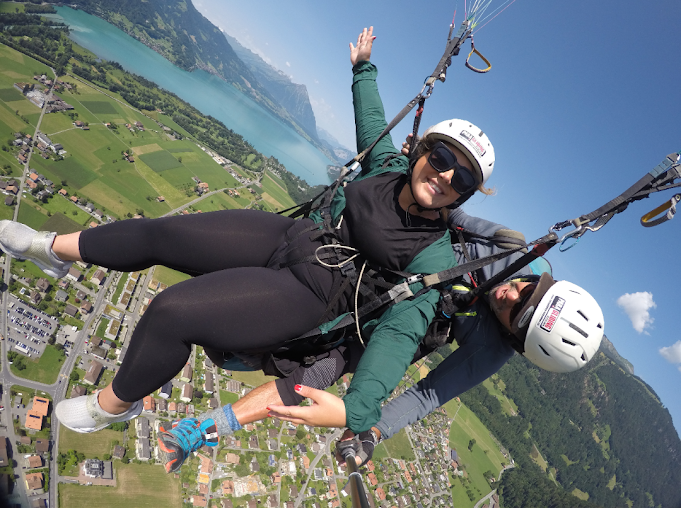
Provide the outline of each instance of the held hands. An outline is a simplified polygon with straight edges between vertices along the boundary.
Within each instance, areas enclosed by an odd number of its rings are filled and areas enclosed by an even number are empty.
[[[349,45],[351,62],[353,66],[357,64],[357,62],[370,60],[373,42],[376,37],[373,34],[373,26],[368,29],[366,28],[359,34],[356,48],[351,42]]]
[[[295,389],[297,393],[312,400],[313,406],[295,406],[271,405],[267,408],[269,412],[268,416],[291,422],[297,425],[304,424],[312,426],[331,427],[344,427],[346,424],[346,413],[344,404],[342,400],[334,395],[324,391],[300,385],[296,385]]]

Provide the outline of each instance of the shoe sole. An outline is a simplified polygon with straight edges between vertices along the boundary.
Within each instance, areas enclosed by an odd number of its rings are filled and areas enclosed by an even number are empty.
[[[159,449],[161,461],[164,463],[164,468],[166,473],[173,473],[179,471],[181,466],[184,461],[176,468],[173,467],[174,463],[175,465],[179,459],[176,457],[178,451],[167,448],[164,442],[160,438],[157,438],[157,442]]]

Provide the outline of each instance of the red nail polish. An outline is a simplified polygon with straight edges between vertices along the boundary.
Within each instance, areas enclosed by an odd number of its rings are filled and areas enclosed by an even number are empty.
[[[296,391],[300,391],[302,388],[302,386],[298,384],[296,386],[295,384],[294,390]]]

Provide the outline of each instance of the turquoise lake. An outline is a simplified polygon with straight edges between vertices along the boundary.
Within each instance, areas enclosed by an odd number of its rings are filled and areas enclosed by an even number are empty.
[[[267,156],[274,156],[291,172],[312,185],[329,183],[326,166],[333,163],[311,144],[280,120],[249,98],[218,77],[201,70],[188,72],[175,66],[160,55],[117,28],[101,19],[81,11],[65,7],[57,7],[58,16],[71,30],[70,39],[104,59],[120,63],[125,70],[144,77],[176,95],[207,115],[211,115],[242,136],[259,151]]]

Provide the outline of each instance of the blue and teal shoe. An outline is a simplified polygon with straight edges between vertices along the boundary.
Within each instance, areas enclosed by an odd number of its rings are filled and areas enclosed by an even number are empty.
[[[200,421],[195,418],[185,418],[185,419],[173,421],[167,429],[161,426],[157,440],[160,452],[160,457],[164,464],[167,473],[177,472],[190,453],[205,445],[214,446],[218,444],[218,436],[215,422],[211,419]]]

